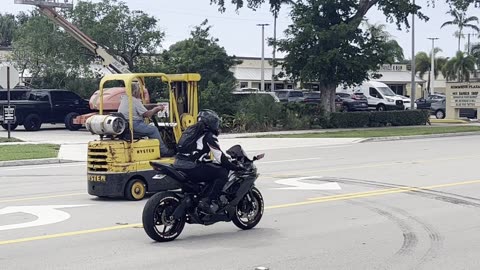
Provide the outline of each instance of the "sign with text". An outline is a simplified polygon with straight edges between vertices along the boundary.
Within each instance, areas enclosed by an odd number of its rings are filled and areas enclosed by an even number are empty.
[[[447,118],[453,119],[454,118],[459,118],[459,109],[476,109],[480,108],[480,83],[464,82],[466,83],[447,83],[446,93],[446,97],[445,110]]]
[[[451,93],[451,96],[450,105],[457,108],[473,108],[480,107],[480,94],[479,96],[480,90],[470,91],[460,90],[462,91],[455,91]]]
[[[9,105],[11,106],[3,106],[3,122],[8,123],[8,122],[12,123],[15,122],[15,106],[13,105]]]
[[[385,64],[381,66],[379,71],[407,71],[407,65],[401,64],[393,64],[391,65],[389,64]]]

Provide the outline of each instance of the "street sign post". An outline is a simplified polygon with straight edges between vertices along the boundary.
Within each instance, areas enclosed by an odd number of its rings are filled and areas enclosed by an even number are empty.
[[[15,119],[15,114],[14,116],[15,109],[10,106],[10,87],[15,87],[19,82],[19,74],[17,70],[12,66],[11,65],[7,65],[5,66],[0,67],[0,86],[7,89],[7,109],[6,111],[4,107],[4,118],[3,123],[7,123],[8,137],[10,140],[10,134],[11,130],[10,125]],[[9,112],[9,117],[13,118],[10,120],[6,118],[7,116],[6,112]]]
[[[6,105],[8,106],[3,106],[3,122],[6,123],[14,123],[16,119],[15,118],[15,105],[9,105],[11,106]]]

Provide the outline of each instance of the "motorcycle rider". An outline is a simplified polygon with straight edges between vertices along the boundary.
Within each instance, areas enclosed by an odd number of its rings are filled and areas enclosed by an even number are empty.
[[[210,192],[207,192],[207,197],[201,199],[199,203],[199,208],[204,211],[211,214],[215,213],[219,208],[218,200],[223,187],[228,180],[228,174],[230,170],[242,170],[242,167],[231,162],[229,157],[221,151],[218,141],[220,123],[220,119],[217,113],[211,110],[203,110],[198,113],[197,123],[188,128],[192,130],[199,130],[193,136],[191,132],[184,132],[179,142],[179,150],[175,158],[174,167],[179,170],[187,174],[188,178],[195,182],[206,182],[210,187]],[[196,137],[192,139],[192,147],[187,151],[181,151],[181,143],[184,136]],[[213,159],[211,159],[210,153],[212,153]]]

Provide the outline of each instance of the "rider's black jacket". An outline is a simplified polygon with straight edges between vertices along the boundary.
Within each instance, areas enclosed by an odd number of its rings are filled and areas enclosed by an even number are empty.
[[[206,129],[204,134],[196,141],[196,149],[192,153],[186,154],[181,153],[177,153],[174,165],[176,168],[183,169],[191,169],[195,167],[199,163],[211,163],[218,164],[225,168],[229,170],[241,170],[242,168],[238,166],[231,162],[228,156],[221,151],[218,141],[217,135]],[[213,159],[211,157],[210,153],[212,153]]]

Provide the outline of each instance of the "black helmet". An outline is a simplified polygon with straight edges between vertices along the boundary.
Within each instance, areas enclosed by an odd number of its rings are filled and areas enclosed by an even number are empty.
[[[215,131],[215,132],[219,130],[220,124],[220,119],[217,113],[211,110],[205,109],[207,110],[201,110],[198,114],[197,121],[199,122],[203,122],[209,130]]]

